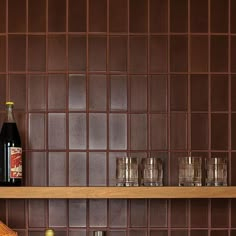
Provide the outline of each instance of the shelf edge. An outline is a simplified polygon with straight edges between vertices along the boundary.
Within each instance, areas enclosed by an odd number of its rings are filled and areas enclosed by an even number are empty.
[[[236,187],[232,186],[226,187],[0,187],[0,199],[77,199],[122,199],[143,198],[141,199],[150,198],[160,198],[167,199],[186,198],[184,199],[193,198],[236,198]]]

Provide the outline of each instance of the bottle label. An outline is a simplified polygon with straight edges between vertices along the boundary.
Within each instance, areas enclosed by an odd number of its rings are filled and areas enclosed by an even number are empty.
[[[8,148],[10,149],[10,178],[22,178],[22,148],[18,147],[12,147]]]

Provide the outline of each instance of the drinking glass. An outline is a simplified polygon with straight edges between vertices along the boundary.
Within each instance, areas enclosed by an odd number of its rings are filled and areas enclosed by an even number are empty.
[[[213,158],[209,158],[205,160],[206,172],[206,186],[227,186],[227,158],[215,157]]]
[[[148,158],[143,158],[142,161],[141,174],[142,178],[141,180],[141,184],[145,186],[163,186],[163,173],[162,160],[158,158],[152,157]]]
[[[119,186],[138,186],[138,159],[135,157],[118,157],[116,160],[116,181],[117,179],[116,185]]]
[[[202,186],[202,158],[200,157],[195,157],[189,156],[191,157],[181,157],[178,159],[179,167],[179,186]]]

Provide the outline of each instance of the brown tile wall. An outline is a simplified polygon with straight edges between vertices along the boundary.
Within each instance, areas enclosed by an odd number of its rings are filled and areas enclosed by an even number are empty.
[[[234,92],[236,87],[236,1],[232,0],[57,0],[0,0],[0,99],[1,107],[0,118],[1,124],[4,112],[4,102],[9,99],[15,101],[17,123],[21,133],[26,161],[26,171],[25,184],[31,186],[110,186],[115,184],[115,157],[125,155],[142,157],[151,156],[161,157],[165,164],[165,185],[177,185],[177,157],[191,151],[205,157],[218,156],[227,156],[229,163],[229,184],[236,185],[236,96]],[[207,199],[183,200],[142,200],[0,200],[0,219],[19,232],[20,236],[41,236],[45,227],[54,227],[58,236],[89,236],[94,229],[101,228],[108,231],[110,236],[217,236],[236,235],[236,200]]]

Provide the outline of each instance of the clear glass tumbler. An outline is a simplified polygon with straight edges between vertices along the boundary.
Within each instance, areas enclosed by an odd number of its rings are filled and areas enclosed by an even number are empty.
[[[152,157],[148,158],[144,158],[142,159],[141,176],[141,184],[145,186],[163,186],[163,173],[162,160],[158,158]]]
[[[179,167],[179,186],[202,186],[202,158],[200,157],[181,157],[178,159]]]
[[[116,160],[116,185],[119,186],[138,186],[138,159],[134,157],[118,157]]]
[[[206,186],[227,186],[227,158],[215,157],[213,158],[209,158],[205,160],[206,178]]]

